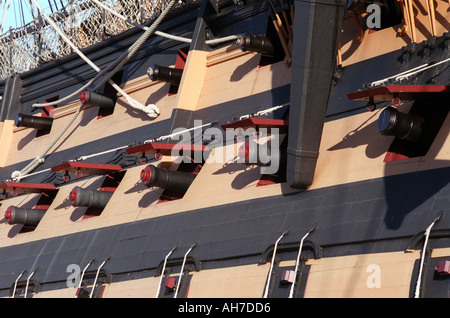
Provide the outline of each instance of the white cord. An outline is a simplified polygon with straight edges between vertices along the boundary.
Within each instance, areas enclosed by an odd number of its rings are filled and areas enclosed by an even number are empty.
[[[94,90],[101,86],[121,68],[136,52],[148,38],[165,17],[174,5],[177,0],[172,0],[167,6],[157,20],[153,23],[151,28],[144,33],[117,61],[121,60],[119,64],[113,71],[106,80],[98,85]],[[32,171],[40,164],[44,162],[44,158],[46,155],[67,130],[77,117],[84,108],[85,104],[82,104],[73,115],[66,125],[63,128],[53,141],[47,147],[43,153],[37,157],[24,168],[20,171],[13,172],[13,176],[20,179],[22,175],[27,175]],[[50,24],[54,23],[45,13],[42,9],[36,2],[36,0],[33,0],[38,7],[48,19]],[[149,116],[152,111],[157,115],[159,111],[153,109],[152,105],[149,105]],[[118,63],[112,63],[115,65]]]
[[[105,264],[109,259],[109,256],[108,258],[104,260],[102,264],[101,264],[97,270],[94,282],[92,288],[89,298],[92,298],[97,282],[100,271]]]
[[[149,28],[138,23],[132,21],[127,18],[116,11],[97,0],[90,0],[117,17],[125,22],[129,23],[129,24],[147,31]],[[191,43],[192,39],[182,37],[173,35],[163,32],[159,31],[155,31],[156,35],[160,36],[177,41],[187,43]],[[205,41],[205,44],[209,45],[213,45],[231,41],[238,39],[239,35],[231,35],[223,38],[215,39]]]
[[[406,74],[396,77],[396,80],[402,80],[407,78],[411,76],[426,70],[432,68],[450,61],[450,58],[444,60],[431,65],[424,65],[424,67],[420,69],[407,74]]]
[[[216,122],[211,122],[206,124],[205,124],[191,128],[167,135],[164,135],[159,137],[146,140],[143,143],[145,144],[165,140],[194,130],[215,124]],[[75,159],[69,161],[82,161],[119,150],[125,149],[129,147],[129,145],[121,146],[108,150],[80,157]],[[43,170],[29,174],[23,174],[19,171],[15,171],[12,173],[11,180],[18,181],[28,177],[47,172],[51,170],[51,168]],[[239,118],[240,120],[252,117],[256,115],[260,115],[267,114],[274,111],[289,105],[288,103],[282,105],[276,106],[260,111],[255,114],[244,115]],[[36,158],[39,162],[41,164],[44,160],[40,157]]]
[[[11,1],[12,0],[9,0],[7,4],[6,4],[6,0],[2,11],[2,15],[0,23],[0,34],[3,34],[3,30],[4,22],[8,15],[10,7]],[[5,7],[6,5],[6,10],[5,11]]]
[[[161,285],[163,279],[166,266],[168,258],[169,258],[175,249],[177,249],[178,245],[177,245],[167,254],[164,260],[163,269],[162,267],[161,275],[157,291],[155,297],[156,298],[158,298],[160,293]]]
[[[179,287],[181,284],[181,280],[183,275],[185,263],[188,255],[192,250],[192,249],[198,245],[198,241],[197,243],[193,244],[190,248],[185,254],[183,260],[182,266],[180,272],[178,284],[177,284],[175,293],[173,298],[177,298],[178,293],[179,289]]]
[[[217,122],[211,122],[209,123],[191,128],[183,130],[178,132],[163,136],[161,136],[157,138],[151,139],[144,141],[144,145],[145,144],[153,142],[160,141],[171,138],[190,131],[208,126],[212,125]]]
[[[70,94],[65,97],[55,101],[47,103],[36,103],[31,106],[34,108],[41,108],[49,106],[52,106],[63,103],[78,95],[80,93],[85,90],[101,77],[108,71],[118,64],[124,56],[122,56],[106,69],[99,73],[96,77],[91,80],[86,84],[74,92]],[[96,3],[101,7],[126,22],[132,25],[147,31],[149,28],[141,25],[128,19],[97,0],[91,0]],[[191,43],[192,39],[187,38],[179,36],[173,35],[160,31],[154,31],[154,34],[163,37],[173,40],[185,43]],[[224,37],[205,41],[206,45],[214,45],[226,42],[233,41],[239,38],[239,35],[232,35]],[[157,106],[152,105],[153,108]]]
[[[258,113],[243,115],[239,117],[239,120],[242,120],[253,117],[257,117],[265,115],[275,111],[282,108],[290,105],[290,103],[286,103],[281,105],[272,107],[261,111],[256,112]]]
[[[278,244],[282,239],[289,231],[288,230],[284,232],[283,233],[277,240],[274,246],[274,249],[271,262],[268,276],[266,284],[264,293],[263,298],[267,298],[268,296],[268,292],[271,278],[272,274],[273,266],[275,259],[276,252]]]
[[[157,141],[161,141],[190,131],[208,126],[212,125],[216,122],[212,122],[206,124],[188,129],[175,133],[144,141],[144,144]],[[118,147],[108,150],[80,157],[75,159],[69,161],[83,161],[88,159],[106,154],[131,147],[128,145]],[[40,174],[47,172],[51,170],[51,167],[37,172],[25,175],[20,174],[20,171],[16,171],[12,173],[11,179],[15,181],[19,181],[25,178]]]
[[[13,290],[11,298],[14,298],[15,296],[16,291],[17,287],[17,284],[19,280],[23,275],[26,271],[25,269],[24,271],[22,271],[20,275],[17,277],[15,281]]]
[[[35,159],[36,163],[33,162],[28,165],[31,167],[35,167],[32,169],[28,167],[28,166],[21,171],[14,171],[11,176],[11,179],[15,181],[21,180],[28,177],[47,172],[52,169],[47,169],[30,174],[22,171],[29,171],[33,170],[40,163],[44,163],[43,154]],[[143,143],[145,144],[153,142],[165,140],[194,130],[215,124],[216,122],[212,122],[205,124],[191,128],[167,135],[164,135],[159,137],[146,140]],[[289,102],[281,105],[272,107],[258,112],[254,114],[243,115],[238,119],[240,120],[248,118],[255,116],[260,116],[274,111],[284,107],[289,106]],[[120,150],[130,147],[128,146],[120,146],[112,149],[97,153],[80,157],[70,161],[83,161],[88,159],[94,157]],[[44,153],[46,153],[53,145],[49,146]],[[70,121],[66,126],[70,125]],[[73,116],[73,120],[74,118],[77,116]],[[55,138],[59,140],[59,137]],[[65,129],[62,130],[65,131]],[[62,135],[62,133],[59,134]]]
[[[450,57],[446,59],[441,61],[433,64],[428,63],[403,72],[397,74],[381,80],[375,81],[369,84],[370,87],[375,87],[383,84],[390,80],[400,81],[406,79],[411,76],[424,71],[431,68],[435,67],[439,65],[450,61]]]
[[[441,216],[437,216],[426,230],[424,234],[425,236],[425,240],[422,252],[420,265],[419,270],[418,279],[416,285],[415,294],[415,298],[419,298],[420,296],[421,283],[422,275],[423,268],[426,251],[426,250],[428,243],[430,233],[432,228],[436,222],[440,220]]]
[[[101,69],[96,65],[75,46],[59,28],[49,16],[45,12],[42,8],[37,2],[37,0],[31,0],[34,2],[38,9],[47,21],[52,27],[71,48],[90,66],[97,72],[101,72]],[[125,97],[129,105],[146,113],[152,118],[156,118],[159,114],[159,109],[157,109],[155,105],[151,104],[152,105],[145,106],[138,102],[132,98],[127,94],[115,83],[110,79],[113,75],[109,75],[107,80],[117,91]]]
[[[294,290],[294,288],[296,284],[296,280],[299,264],[304,241],[311,232],[315,230],[315,226],[314,228],[310,229],[302,238],[300,242],[299,248],[296,261],[296,265],[294,271],[294,281],[291,286],[289,296],[288,298],[293,298]]]
[[[34,275],[38,268],[35,268],[31,274],[29,275],[27,279],[25,291],[24,298],[27,298],[29,283],[30,280],[33,275]]]

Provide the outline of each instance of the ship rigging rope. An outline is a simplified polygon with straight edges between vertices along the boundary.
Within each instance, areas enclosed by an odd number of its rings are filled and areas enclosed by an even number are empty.
[[[130,20],[116,11],[97,0],[90,0],[117,17],[125,22],[129,23],[129,24],[147,31],[148,28]],[[214,45],[239,39],[239,35],[231,35],[226,37],[204,41],[206,45]],[[186,43],[191,43],[192,39],[182,37],[169,34],[159,31],[155,31],[156,35],[168,38],[174,40]]]
[[[143,142],[145,144],[153,142],[165,140],[190,131],[212,125],[217,122],[211,122],[206,124],[205,124],[191,128],[180,131],[170,134],[147,140]],[[125,149],[130,147],[130,144],[125,146],[121,146],[100,152],[96,153],[90,155],[82,156],[76,159],[70,160],[68,161],[82,161],[86,160],[90,158],[96,157],[117,151]],[[12,177],[13,180],[19,180],[36,175],[47,172],[51,171],[51,167],[37,172],[25,175],[21,175],[16,177]]]
[[[127,94],[115,83],[110,78],[123,66],[124,62],[120,60],[119,66],[101,83],[94,88],[97,89],[108,81],[120,94],[125,97],[129,105],[146,113],[152,118],[156,118],[159,114],[159,110],[155,105],[151,104],[146,107],[132,98]],[[45,12],[42,8],[37,2],[37,0],[31,0],[34,2],[38,9],[47,21],[52,27],[71,48],[90,66],[97,72],[101,72],[101,69],[85,56],[54,22]],[[156,26],[152,26],[147,32],[153,33]],[[126,55],[125,62],[129,60],[129,54]],[[143,44],[141,43],[139,47]],[[157,20],[162,20],[162,18],[160,19]]]
[[[197,129],[206,127],[207,126],[211,126],[217,123],[217,120],[209,123],[187,129],[170,134],[146,140],[143,143],[145,144],[153,142],[162,141]],[[100,152],[88,155],[82,156],[76,159],[70,160],[71,161],[83,161],[95,157],[103,155],[117,151],[125,149],[132,145],[127,145],[125,146],[121,146]],[[266,115],[279,109],[290,105],[287,103],[281,105],[272,107],[258,112],[256,113],[244,115],[239,117],[239,120],[246,119],[246,118],[255,117],[259,116]],[[51,171],[51,167],[46,169],[24,175],[22,174],[12,178],[14,180],[21,180],[25,178],[40,174]]]
[[[37,103],[32,105],[33,108],[41,108],[49,106],[52,106],[63,103],[78,95],[81,92],[85,90],[89,87],[102,76],[122,61],[125,55],[123,55],[96,76],[83,86],[65,97],[55,101],[47,103]],[[149,30],[149,27],[144,26],[128,19],[114,10],[100,2],[96,0],[91,0],[99,6],[117,17],[122,20],[134,26],[142,29],[145,31]],[[192,43],[192,39],[170,34],[158,30],[153,33],[162,37],[164,37],[176,41],[187,43]],[[204,41],[206,45],[215,45],[236,40],[239,38],[239,35],[231,35],[225,37],[214,39]],[[104,80],[101,85],[105,82]],[[113,74],[115,73],[113,70]]]
[[[12,0],[9,0],[7,4],[6,5],[6,0],[2,10],[2,15],[0,23],[0,33],[3,33],[3,28],[4,22],[6,19],[8,15],[10,7],[11,1]],[[2,2],[1,0],[0,0],[0,6]],[[6,10],[5,8],[6,6]]]
[[[11,178],[14,179],[21,179],[21,176],[29,174],[32,171],[38,166],[46,160],[44,158],[50,150],[57,142],[67,130],[70,126],[75,120],[83,109],[85,105],[83,103],[76,111],[71,118],[63,128],[52,142],[46,147],[44,151],[24,168],[20,171],[13,171]],[[154,31],[171,9],[177,0],[172,0],[163,11],[161,14],[147,31],[132,45],[124,56],[124,60],[126,59],[130,59]],[[36,0],[33,0],[35,3],[36,5]],[[110,74],[111,78],[113,75]]]
[[[450,62],[450,58],[446,59],[436,63],[432,63],[432,62],[421,65],[410,70],[405,71],[381,80],[375,81],[369,84],[370,87],[374,87],[382,85],[388,82],[389,81],[393,80],[397,82],[408,78],[414,75],[424,71],[428,69],[433,68],[445,63]]]

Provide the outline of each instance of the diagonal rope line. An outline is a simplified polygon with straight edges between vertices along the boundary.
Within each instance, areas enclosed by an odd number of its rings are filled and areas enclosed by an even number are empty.
[[[58,141],[76,119],[85,106],[83,103],[76,111],[70,119],[56,137],[45,149],[40,155],[33,160],[24,168],[20,171],[14,171],[11,177],[13,180],[20,179],[22,175],[27,175],[32,171],[38,166],[46,160],[44,158],[50,150]],[[147,39],[148,39],[165,17],[172,8],[176,1],[177,0],[171,0],[171,1],[158,18],[146,32],[136,41],[124,55],[124,60],[129,60],[137,51]],[[114,74],[114,73],[109,75],[111,78]],[[31,0],[34,1],[36,4],[36,0]]]

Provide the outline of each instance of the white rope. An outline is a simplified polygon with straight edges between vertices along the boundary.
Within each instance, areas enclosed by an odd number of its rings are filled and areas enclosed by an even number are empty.
[[[92,298],[97,282],[100,271],[105,264],[109,259],[111,257],[107,257],[99,267],[97,270],[94,282],[92,288],[89,298]]]
[[[181,280],[183,275],[185,263],[188,255],[192,250],[192,249],[198,245],[198,241],[197,243],[193,244],[190,248],[185,254],[183,260],[182,266],[180,272],[178,284],[177,284],[175,293],[173,298],[177,298],[178,293],[179,289],[179,287],[181,284]]]
[[[32,161],[24,168],[21,171],[17,172],[18,171],[13,172],[13,176],[15,176],[19,175],[18,178],[22,178],[20,176],[29,174],[30,172],[34,170],[37,166],[45,161],[44,157],[62,136],[67,130],[70,126],[75,120],[81,111],[84,107],[84,105],[81,105],[72,116],[70,119],[63,128],[54,139],[45,149],[41,154]]]
[[[188,129],[175,133],[151,139],[144,141],[144,144],[157,141],[161,141],[190,131],[208,126],[215,124],[217,122],[213,122],[205,124]],[[130,147],[130,144],[125,146],[120,146],[115,148],[100,152],[92,154],[79,157],[80,158],[69,160],[72,161],[83,161],[88,159],[106,154],[120,150]],[[37,172],[24,175],[21,175],[19,171],[13,172],[11,179],[15,181],[18,181],[29,177],[47,172],[51,170],[51,167]]]
[[[286,230],[277,240],[275,244],[271,262],[268,276],[266,284],[264,293],[263,298],[267,298],[268,296],[268,292],[271,278],[273,269],[273,266],[275,259],[276,252],[278,244],[282,239],[289,231],[290,230]]]
[[[130,20],[116,11],[97,0],[90,0],[117,17],[127,23],[136,27],[146,30],[149,28],[140,24]],[[156,35],[160,36],[177,41],[187,43],[191,43],[192,39],[182,37],[173,35],[163,32],[159,31],[155,31]],[[205,44],[209,45],[213,45],[231,41],[233,41],[239,38],[239,35],[231,35],[226,37],[215,39],[205,41]]]
[[[101,77],[108,71],[118,64],[125,56],[121,56],[121,58],[117,59],[114,64],[110,65],[107,69],[104,70],[86,84],[74,92],[70,94],[65,97],[55,101],[47,103],[37,103],[32,105],[32,107],[37,108],[41,108],[55,105],[64,103],[72,98],[76,96],[80,93],[85,90]],[[96,0],[91,0],[112,14],[133,26],[137,27],[146,31],[150,29],[149,28],[138,23],[132,21],[128,19],[119,13],[107,6],[100,2]],[[160,31],[153,31],[156,35],[167,38],[172,40],[190,44],[192,41],[192,39],[170,34]],[[233,41],[239,38],[239,35],[232,35],[224,37],[205,41],[206,45],[214,45],[226,42]]]
[[[299,248],[296,261],[296,265],[294,271],[294,281],[291,286],[289,296],[289,298],[293,298],[294,291],[294,287],[296,284],[296,279],[299,265],[301,253],[302,252],[303,244],[304,241],[311,232],[315,230],[315,226],[314,228],[310,229],[302,238],[300,242]]]
[[[128,148],[128,146],[122,146],[112,149],[108,150],[94,154],[79,157],[78,159],[72,160],[70,161],[83,161],[89,159],[93,157],[99,156],[113,152],[124,149]]]
[[[84,268],[83,270],[80,278],[79,281],[77,288],[78,290],[82,285],[85,273],[88,268],[95,259],[91,259]]]
[[[38,268],[35,268],[31,274],[29,275],[27,279],[25,291],[24,298],[27,298],[29,283],[30,280],[33,275],[34,275]]]
[[[3,28],[5,20],[7,17],[9,12],[11,1],[12,0],[9,0],[7,5],[5,1],[6,11],[4,6],[2,12],[2,17],[0,23],[0,34],[3,34]]]
[[[44,158],[46,155],[67,130],[70,126],[75,120],[85,106],[86,105],[82,104],[73,115],[66,125],[63,128],[53,141],[46,147],[44,152],[37,157],[24,168],[20,171],[15,171],[12,175],[16,178],[20,178],[20,176],[29,174],[32,171],[40,164],[44,162]],[[122,55],[125,58],[119,64],[119,66],[114,69],[113,73],[108,76],[111,77],[118,71],[119,67],[122,67],[136,52],[154,31],[175,4],[176,0],[172,0],[167,6],[162,13],[158,18],[152,25],[152,27],[148,30]],[[39,5],[37,5],[47,18],[48,18],[49,22],[53,22],[45,13]],[[98,85],[95,89],[96,89],[105,83],[105,82],[110,79],[106,79],[105,81]],[[32,0],[35,2],[36,4],[36,0]],[[119,60],[122,58],[121,56]]]
[[[425,238],[424,244],[422,252],[420,265],[419,270],[418,279],[416,285],[415,294],[415,298],[419,298],[420,296],[421,282],[425,256],[429,238],[430,233],[432,228],[437,221],[439,221],[442,216],[441,215],[437,217],[436,217],[430,225],[426,230],[424,234]]]
[[[38,9],[47,21],[52,27],[71,48],[90,66],[97,72],[101,72],[101,69],[96,65],[76,47],[64,33],[45,12],[42,8],[37,2],[37,0],[31,0],[34,2]],[[152,118],[156,118],[159,114],[159,109],[157,109],[155,105],[151,104],[152,105],[145,106],[138,102],[132,98],[127,94],[115,83],[110,79],[113,75],[110,75],[107,80],[117,91],[120,94],[125,97],[128,104],[134,108],[143,111],[148,114]]]
[[[161,14],[150,27],[145,31],[144,35],[135,42],[129,49],[129,51],[125,52],[123,59],[122,60],[122,55],[119,59],[120,61],[117,65],[111,72],[109,75],[111,77],[119,71],[129,60],[137,51],[143,44],[156,30],[156,29],[169,12],[171,8],[175,5],[176,0],[172,0],[167,6]],[[107,80],[103,80],[99,85],[103,85]]]
[[[153,142],[166,140],[185,133],[201,128],[212,125],[218,122],[214,121],[202,125],[187,129],[174,133],[146,140],[143,143],[145,144]],[[125,149],[129,147],[129,145],[117,147],[104,151],[92,154],[79,157],[80,158],[69,160],[72,161],[83,161],[88,159],[120,150]],[[24,179],[29,177],[47,172],[51,170],[51,168],[43,170],[37,172],[28,174],[24,174],[18,171],[13,172],[11,179],[16,181]],[[258,112],[254,114],[244,115],[239,118],[240,120],[255,116],[256,115],[268,114],[269,113],[289,105],[289,103],[281,105],[272,107]],[[35,159],[40,160],[39,163],[45,162],[41,157]]]
[[[275,111],[282,108],[290,105],[290,103],[286,103],[281,105],[272,107],[261,111],[255,112],[257,113],[243,115],[239,117],[239,120],[241,120],[253,117],[257,117],[265,115]]]
[[[24,179],[28,177],[29,177],[40,174],[51,171],[51,168],[49,168],[47,169],[41,170],[37,172],[32,173],[25,175],[20,175],[20,171],[18,175],[17,171],[15,175],[13,172],[12,179],[12,180],[16,180],[16,181]]]
[[[370,87],[373,87],[381,85],[391,80],[400,81],[408,78],[414,75],[424,71],[431,68],[435,67],[448,62],[450,61],[450,57],[446,59],[441,61],[433,64],[428,63],[403,72],[397,74],[381,80],[375,81],[369,84]]]
[[[144,145],[145,144],[153,142],[160,141],[174,137],[185,133],[191,131],[208,126],[215,124],[217,122],[212,122],[205,124],[187,129],[174,133],[167,135],[162,136],[144,141]]]
[[[34,170],[39,164],[44,162],[43,158],[50,148],[55,144],[53,142],[52,145],[46,148],[43,155],[39,156],[26,167],[21,171],[14,171],[11,176],[11,179],[15,181],[21,180],[28,177],[47,172],[52,169],[47,169],[33,173],[28,172]],[[174,133],[146,140],[143,143],[145,144],[153,142],[160,141],[172,138],[179,135],[201,128],[212,125],[218,123],[214,121],[202,125],[187,129]],[[95,157],[116,151],[124,149],[129,147],[129,145],[121,146],[108,150],[80,157],[70,161],[83,161],[93,157]],[[288,103],[277,106],[272,107],[258,112],[254,114],[244,115],[239,118],[240,120],[269,113],[289,105]],[[75,113],[71,120],[66,124],[67,128],[73,121],[77,117]],[[63,127],[63,129],[60,133],[55,140],[58,140],[63,133],[67,129]],[[80,108],[76,111],[79,112]]]
[[[424,65],[424,67],[420,69],[407,74],[402,75],[397,77],[396,80],[400,80],[399,81],[407,78],[411,76],[424,71],[428,69],[433,68],[441,64],[442,64],[446,63],[450,61],[450,58],[444,60],[428,66]]]
[[[73,92],[65,97],[55,101],[46,103],[36,103],[31,106],[34,108],[41,108],[49,106],[53,106],[59,104],[61,104],[80,94],[83,91],[87,89],[99,78],[105,74],[108,70],[108,68],[99,73],[92,79],[86,84],[77,90]]]
[[[157,291],[155,297],[156,298],[158,298],[160,293],[161,286],[164,275],[165,270],[168,258],[169,258],[175,249],[177,249],[178,245],[177,245],[167,254],[164,260],[163,269],[162,267],[161,275]]]
[[[15,298],[16,288],[17,290],[17,284],[19,280],[23,275],[26,271],[25,269],[24,271],[22,271],[20,275],[16,278],[14,285],[13,291],[11,297],[11,298]]]

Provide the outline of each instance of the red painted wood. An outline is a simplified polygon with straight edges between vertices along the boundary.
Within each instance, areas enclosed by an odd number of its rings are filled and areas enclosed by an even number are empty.
[[[39,184],[29,183],[9,182],[5,182],[7,183],[0,184],[0,189],[5,191],[8,192],[14,191],[17,193],[39,193],[47,191],[52,191],[56,190],[56,189],[55,185],[51,184]]]
[[[254,118],[249,118],[234,122],[220,125],[225,131],[228,127],[229,129],[244,128],[254,127],[261,128],[278,128],[283,129],[288,127],[289,121],[285,120],[275,119],[260,118],[252,117]]]
[[[71,162],[66,162],[53,167],[50,169],[54,172],[64,172],[68,171],[68,173],[74,173],[80,170],[84,174],[95,175],[99,175],[121,171],[122,171],[122,167],[120,165],[102,164],[83,162],[75,162],[69,161]]]
[[[415,99],[418,97],[430,94],[450,94],[450,86],[444,85],[390,85],[386,86],[378,87],[370,89],[362,90],[346,94],[349,100],[369,100],[371,97],[375,100],[390,100],[394,97],[398,97],[401,99],[410,100]]]
[[[152,143],[148,143],[129,148],[125,151],[130,155],[135,154],[141,154],[145,152],[146,155],[154,155],[157,153],[164,155],[171,155],[173,151],[181,150],[193,152],[198,152],[209,151],[208,147],[204,145],[194,144],[176,144],[160,143],[154,142]]]

